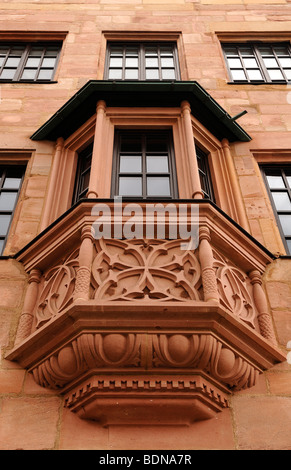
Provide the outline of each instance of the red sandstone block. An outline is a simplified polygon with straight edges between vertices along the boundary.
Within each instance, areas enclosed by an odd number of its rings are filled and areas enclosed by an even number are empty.
[[[288,372],[281,372],[273,373],[271,372],[267,373],[267,376],[269,384],[271,394],[280,395],[287,395],[291,396],[291,364],[290,366],[290,371]]]
[[[54,449],[57,435],[57,427],[59,416],[60,399],[53,397],[38,398],[37,396],[30,398],[3,398],[2,403],[2,411],[0,414],[0,450],[14,450],[18,449],[29,450],[39,450]]]
[[[291,442],[290,438],[291,432],[291,398],[262,396],[250,397],[235,395],[232,400],[233,411],[235,427],[235,432],[239,450],[291,450]]]
[[[287,343],[291,340],[291,308],[290,310],[278,311],[274,310],[273,313],[273,317],[276,330],[277,336],[279,343],[280,344],[284,347],[286,347]]]
[[[22,388],[23,383],[25,374],[25,371],[20,369],[16,369],[16,370],[11,369],[9,370],[0,370],[0,393],[20,393]]]
[[[291,286],[282,282],[274,282],[268,281],[266,284],[266,289],[271,308],[276,309],[282,309],[286,310],[286,309],[290,308],[291,302]]]

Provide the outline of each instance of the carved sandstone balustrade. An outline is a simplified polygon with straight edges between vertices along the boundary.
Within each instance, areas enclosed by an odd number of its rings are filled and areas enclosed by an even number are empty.
[[[149,412],[151,422],[189,422],[210,417],[227,406],[229,392],[253,386],[259,373],[283,359],[283,354],[278,350],[262,282],[262,274],[267,263],[271,262],[270,255],[244,232],[207,202],[199,204],[199,245],[195,246],[182,244],[182,239],[143,238],[121,239],[94,239],[92,202],[88,201],[81,204],[28,247],[19,257],[29,274],[28,286],[14,348],[6,358],[17,361],[31,372],[39,385],[59,390],[65,397],[66,406],[84,418],[95,419],[105,425],[122,422],[126,415],[129,423],[146,422],[145,409]],[[114,405],[118,400],[119,412]]]

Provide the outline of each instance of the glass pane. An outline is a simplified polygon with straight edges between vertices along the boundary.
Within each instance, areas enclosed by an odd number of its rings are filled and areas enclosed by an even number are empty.
[[[291,58],[280,58],[279,61],[281,65],[283,68],[288,67],[290,67],[291,69]]]
[[[168,157],[166,156],[147,156],[146,159],[147,168],[147,172],[152,173],[156,172],[157,173],[167,173],[169,172],[168,161]]]
[[[289,186],[291,189],[291,176],[287,176],[286,178]]]
[[[126,69],[125,72],[125,79],[138,79],[138,69]]]
[[[159,70],[157,69],[146,69],[146,79],[159,79]]]
[[[288,80],[291,80],[291,69],[285,69],[284,72]]]
[[[235,47],[224,47],[224,50],[227,56],[236,56],[238,55],[237,50]]]
[[[234,81],[235,80],[246,80],[246,78],[245,74],[243,70],[232,70],[231,73]]]
[[[24,69],[23,73],[22,74],[21,79],[33,80],[35,78],[36,72],[38,70],[34,69]]]
[[[109,72],[109,79],[122,79],[122,69],[110,69]]]
[[[133,56],[137,57],[138,55],[138,49],[136,48],[127,48],[126,51],[126,57]]]
[[[147,177],[147,195],[150,196],[169,196],[171,195],[170,191],[170,187],[169,178],[167,177]]]
[[[239,47],[240,52],[242,56],[253,56],[254,54],[252,48],[247,46],[242,46],[244,47]]]
[[[0,196],[0,210],[3,210],[12,211],[14,207],[18,192],[8,192],[6,193],[2,192],[2,194]]]
[[[173,51],[172,47],[161,47],[160,49],[160,53],[161,57],[164,56],[166,56],[173,55]]]
[[[121,152],[135,152],[137,153],[141,151],[141,137],[137,135],[125,135],[121,137]]]
[[[16,69],[4,69],[1,74],[0,78],[3,79],[13,79],[14,75],[15,75]]]
[[[3,189],[19,189],[21,182],[21,180],[22,178],[15,175],[15,176],[11,174],[10,176],[8,173],[8,175],[5,179],[3,187]]]
[[[39,71],[38,80],[51,80],[53,75],[53,69],[44,69]]]
[[[265,56],[266,55],[273,56],[273,52],[271,48],[266,46],[261,46],[258,48],[261,54]]]
[[[267,180],[270,188],[273,189],[281,188],[285,188],[285,185],[283,180],[281,176],[271,175],[267,175]]]
[[[42,63],[42,67],[54,68],[55,64],[55,59],[53,58],[44,58]]]
[[[288,48],[287,46],[275,46],[274,48],[274,52],[275,51],[277,55],[289,55]]]
[[[162,69],[162,79],[175,79],[175,70],[173,69]]]
[[[120,172],[123,173],[138,173],[142,171],[142,163],[141,156],[121,156],[120,159]]]
[[[277,68],[278,66],[277,62],[275,58],[264,58],[263,60],[267,68],[269,67],[273,67]]]
[[[260,70],[248,70],[247,73],[248,71],[249,79],[252,80],[263,80],[263,78],[261,74]]]
[[[230,68],[242,68],[242,66],[241,62],[239,58],[235,58],[235,59],[230,58],[229,60],[228,58],[228,61]]]
[[[84,173],[81,179],[80,192],[82,192],[89,187],[90,173],[90,171],[86,171],[88,172]]]
[[[148,135],[146,141],[146,148],[147,152],[167,152],[168,150],[168,135],[164,136],[165,135]]]
[[[34,47],[34,49],[33,47],[29,53],[29,56],[40,57],[41,57],[43,52],[43,48],[41,47]]]
[[[6,62],[5,66],[8,67],[18,67],[18,65],[20,61],[20,57],[9,57]]]
[[[24,49],[24,47],[15,47],[17,48],[12,48],[10,52],[10,56],[22,56]]]
[[[0,68],[2,66],[5,60],[5,57],[0,56]]]
[[[146,59],[146,67],[158,67],[158,58],[154,58],[148,57]]]
[[[161,58],[161,66],[164,67],[174,67],[174,62],[173,58],[169,57],[163,57],[165,58]]]
[[[126,57],[125,64],[126,67],[138,67],[138,58],[136,57]]]
[[[145,54],[146,56],[151,55],[155,56],[156,54],[157,56],[157,48],[155,47],[149,47],[145,49]]]
[[[123,49],[120,47],[112,47],[111,50],[110,55],[113,56],[122,56],[123,54]]]
[[[271,80],[284,80],[284,78],[280,70],[278,69],[276,70],[268,69],[268,72],[270,76]]]
[[[291,214],[285,215],[279,215],[279,219],[281,223],[282,228],[284,235],[290,236],[291,234]]]
[[[0,256],[2,254],[4,246],[4,240],[1,240],[0,238]]]
[[[38,58],[30,58],[30,56],[27,60],[26,64],[24,64],[28,67],[38,67],[40,62],[40,59]]]
[[[142,196],[142,178],[140,177],[120,177],[119,180],[119,195],[124,196]]]
[[[45,51],[45,56],[57,57],[58,53],[59,50],[56,48],[47,48],[46,53]]]
[[[256,60],[253,58],[245,58],[244,61],[245,67],[248,68],[257,68],[258,66]]]
[[[287,192],[273,192],[272,194],[276,208],[279,212],[280,210],[284,211],[291,211],[291,204],[290,199]]]
[[[291,240],[289,239],[286,240],[287,243],[289,254],[291,254]]]
[[[11,217],[11,215],[9,214],[0,214],[0,236],[6,236],[8,229]]]

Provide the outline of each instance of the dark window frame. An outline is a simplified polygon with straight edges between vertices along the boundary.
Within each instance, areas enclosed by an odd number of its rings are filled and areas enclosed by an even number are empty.
[[[75,181],[73,197],[73,204],[77,203],[80,199],[85,198],[89,188],[89,186],[84,186],[83,182],[84,182],[85,175],[89,173],[89,178],[90,178],[92,158],[93,148],[93,142],[91,142],[81,151],[79,152],[78,159]],[[88,160],[88,166],[86,163]]]
[[[286,77],[285,69],[291,70],[291,67],[283,67],[274,48],[279,47],[286,47],[288,51],[287,57],[291,59],[291,47],[290,42],[260,42],[248,41],[243,43],[237,43],[233,42],[225,43],[226,42],[221,43],[223,53],[229,76],[230,79],[230,83],[240,84],[262,84],[266,83],[271,84],[291,83],[291,78]],[[228,60],[228,58],[234,58],[239,59],[241,63],[241,67],[233,68],[233,70],[243,70],[246,77],[246,79],[234,79],[231,70]],[[257,63],[257,67],[246,67],[240,50],[247,47],[251,47],[253,54],[247,58],[254,58]],[[278,67],[267,67],[264,62],[262,55],[259,48],[270,48],[272,51],[272,55],[268,58],[275,59]],[[283,79],[271,79],[268,70],[275,70],[275,69],[280,71],[282,73]],[[259,70],[262,76],[262,79],[253,79],[249,78],[248,70]],[[237,52],[237,55],[227,57],[226,48],[236,48]]]
[[[117,80],[126,81],[124,80],[141,81],[176,81],[180,80],[180,71],[177,44],[174,42],[164,42],[145,41],[141,42],[108,42],[106,53],[104,73],[104,80],[112,81]],[[158,55],[158,62],[159,78],[146,78],[145,49],[147,47],[157,47]],[[125,70],[126,48],[138,48],[138,78],[125,78]],[[160,48],[163,47],[171,47],[172,51],[174,64],[175,78],[166,79],[162,78],[162,70],[167,69],[167,67],[162,67],[161,63]],[[122,48],[123,52],[122,67],[116,67],[116,69],[122,69],[122,78],[109,78],[110,62],[110,56],[112,48]],[[148,67],[148,69],[154,69],[157,67]]]
[[[279,215],[291,215],[291,210],[278,210],[276,207],[273,196],[273,193],[284,192],[288,194],[291,204],[291,184],[288,183],[286,176],[286,172],[291,175],[291,165],[285,164],[280,165],[276,164],[273,165],[269,164],[261,164],[260,167],[263,178],[269,197],[279,230],[287,255],[291,255],[291,225],[290,226],[290,234],[288,235],[284,234]],[[286,188],[279,188],[281,187],[274,188],[270,188],[267,178],[266,172],[273,172],[274,176],[278,176],[279,171],[280,172],[284,183]],[[288,246],[287,240],[290,241],[290,246]]]
[[[122,196],[124,199],[141,200],[171,200],[179,198],[178,193],[177,174],[175,160],[174,148],[172,130],[166,130],[144,129],[140,130],[116,129],[115,133],[114,142],[111,188],[111,198],[118,197],[119,193],[119,176],[142,177],[142,195]],[[168,149],[168,161],[169,169],[168,173],[152,172],[147,172],[145,166],[146,152],[144,140],[145,135],[153,134],[157,135],[162,134],[167,135]],[[136,135],[142,135],[142,171],[137,173],[131,172],[129,173],[119,172],[120,164],[120,136],[125,134]],[[169,197],[165,195],[161,196],[148,196],[146,193],[146,180],[147,176],[160,177],[169,177],[170,193]],[[158,151],[153,153],[158,154]]]
[[[18,201],[23,182],[26,168],[25,165],[6,165],[0,164],[0,198],[2,194],[13,193],[17,192],[17,194],[14,203],[13,208],[8,210],[0,209],[0,215],[9,215],[10,219],[9,224],[6,231],[6,234],[0,235],[0,241],[3,242],[2,249],[0,245],[0,256],[1,256],[5,248],[11,225],[14,215],[16,206]],[[21,173],[20,183],[18,188],[3,188],[4,184],[6,176],[7,176],[7,172],[13,172],[14,168],[18,173]]]
[[[208,159],[208,156],[199,146],[195,145],[198,168],[198,169],[202,191],[205,199],[208,199],[215,202],[215,200],[211,175]]]
[[[7,47],[8,51],[5,56],[3,63],[0,67],[0,83],[9,83],[13,82],[22,83],[54,83],[54,79],[60,56],[61,49],[62,45],[62,41],[52,41],[30,42],[16,42],[0,42],[0,47]],[[23,48],[22,54],[14,75],[13,78],[1,78],[2,71],[9,68],[13,69],[16,67],[6,67],[7,61],[11,56],[11,50],[18,47]],[[41,58],[37,67],[26,67],[27,60],[31,51],[33,47],[42,48]],[[47,48],[52,48],[50,47],[58,49],[57,56],[56,54],[55,62],[53,67],[48,67],[42,66],[45,55]],[[36,69],[35,79],[25,79],[21,78],[22,75],[25,69]],[[42,79],[38,78],[39,74],[41,70],[52,70],[51,78]]]

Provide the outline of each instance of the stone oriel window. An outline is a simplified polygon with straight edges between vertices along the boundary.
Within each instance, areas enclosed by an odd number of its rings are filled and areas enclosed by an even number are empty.
[[[180,76],[178,60],[177,47],[175,43],[117,43],[108,43],[104,78],[110,80],[179,80]]]
[[[282,238],[285,243],[286,252],[291,255],[291,165],[283,166],[269,165],[271,166],[263,166],[262,170],[264,178],[276,216],[279,228]]]
[[[0,82],[51,82],[54,78],[55,73],[61,49],[61,43],[57,42],[35,43],[20,43],[0,43]]]
[[[222,46],[230,78],[231,81],[237,83],[285,83],[291,81],[291,51],[290,44],[286,42],[282,43],[257,43],[242,43],[238,44],[232,43],[223,43]]]
[[[122,131],[116,130],[115,140],[112,179],[112,197],[116,196],[131,197],[147,199],[152,198],[174,198],[178,196],[173,144],[171,132],[167,131]]]
[[[24,173],[24,167],[20,166],[0,166],[0,256],[4,249],[10,226],[13,216],[23,179]]]

